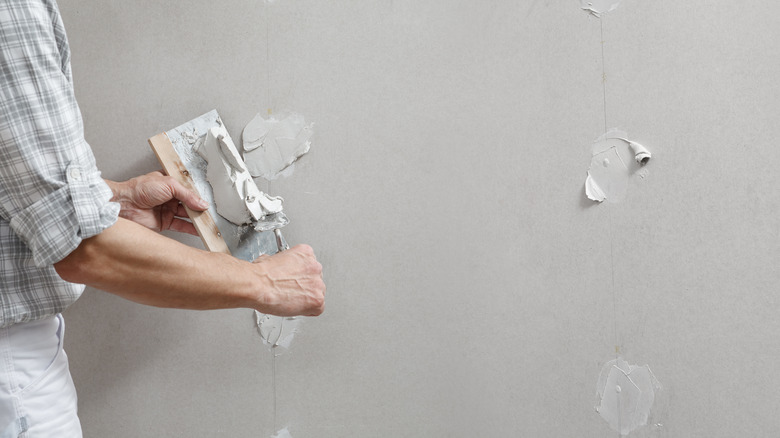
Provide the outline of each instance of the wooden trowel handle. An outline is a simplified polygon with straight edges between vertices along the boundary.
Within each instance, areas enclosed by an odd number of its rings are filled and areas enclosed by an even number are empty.
[[[198,194],[193,181],[188,171],[179,157],[168,137],[165,133],[161,133],[148,140],[151,147],[166,173],[178,181],[185,187]],[[199,212],[192,210],[185,206],[187,212],[202,240],[207,250],[214,252],[220,252],[230,254],[229,250],[217,227],[215,222],[209,211]]]

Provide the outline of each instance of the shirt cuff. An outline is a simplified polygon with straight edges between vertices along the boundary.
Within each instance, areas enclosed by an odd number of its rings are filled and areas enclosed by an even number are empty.
[[[81,241],[98,234],[116,223],[120,208],[118,203],[110,202],[113,194],[108,186],[100,176],[100,172],[95,167],[86,169],[78,165],[72,164],[66,168],[66,185],[42,198],[13,217],[10,224],[15,233],[26,243],[33,255],[33,262],[38,267],[49,266],[61,260],[77,248]]]

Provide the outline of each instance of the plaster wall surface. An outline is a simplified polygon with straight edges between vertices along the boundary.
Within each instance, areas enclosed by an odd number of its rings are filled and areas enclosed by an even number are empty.
[[[66,313],[68,349],[86,437],[264,437],[287,425],[293,437],[331,437],[616,436],[594,410],[598,372],[617,352],[631,363],[648,364],[661,384],[649,425],[631,434],[638,437],[778,436],[780,403],[773,383],[780,355],[779,185],[780,139],[780,2],[624,1],[601,21],[580,10],[578,1],[359,0],[191,1],[60,1],[71,44],[74,80],[88,138],[105,178],[121,180],[160,168],[145,139],[217,107],[234,139],[254,115],[267,109],[296,111],[317,125],[310,152],[296,164],[295,172],[259,189],[285,197],[288,242],[312,244],[324,268],[328,289],[326,314],[305,322],[290,351],[277,358],[277,426],[273,425],[272,358],[254,329],[250,309],[203,312],[150,309],[92,289]],[[590,144],[606,127],[622,129],[653,152],[645,178],[633,178],[625,201],[596,205],[583,194]],[[170,235],[198,247],[199,239]],[[606,125],[602,77],[606,73]]]

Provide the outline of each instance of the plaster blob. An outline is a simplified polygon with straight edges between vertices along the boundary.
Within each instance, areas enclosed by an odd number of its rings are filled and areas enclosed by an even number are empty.
[[[292,438],[292,436],[289,431],[287,427],[285,427],[272,436],[271,438]]]
[[[242,133],[243,149],[243,156],[250,173],[254,177],[262,177],[269,181],[277,177],[310,149],[313,130],[313,124],[306,124],[304,116],[294,113],[278,117],[272,116],[265,120],[259,113],[247,124]]]
[[[597,401],[596,410],[604,420],[608,422],[611,428],[624,436],[637,429],[647,424],[649,414],[654,402],[656,391],[660,390],[661,386],[647,365],[641,366],[631,365],[620,357],[610,361],[602,368],[597,385]]]
[[[591,163],[587,173],[585,188],[586,194],[589,199],[599,202],[607,201],[612,202],[618,202],[625,197],[631,176],[642,166],[648,162],[651,156],[650,152],[643,146],[635,142],[628,140],[625,132],[613,129],[598,138],[593,144],[591,150]]]
[[[275,348],[279,346],[289,349],[295,334],[297,332],[302,320],[297,317],[283,317],[265,314],[255,311],[256,323],[257,329],[262,339],[264,344],[271,346],[271,348]]]
[[[237,225],[241,225],[265,220],[270,217],[282,214],[283,202],[282,197],[272,197],[259,190],[224,126],[210,128],[205,136],[200,139],[192,149],[207,162],[206,175],[207,179],[213,190],[217,212],[226,219]]]
[[[651,157],[651,154],[645,147],[638,143],[624,139],[623,140],[628,142],[631,149],[635,156],[634,155],[635,160],[638,164],[643,165],[647,163]]]
[[[611,12],[617,8],[621,0],[580,0],[581,9],[587,12],[596,17],[601,17],[601,14]]]

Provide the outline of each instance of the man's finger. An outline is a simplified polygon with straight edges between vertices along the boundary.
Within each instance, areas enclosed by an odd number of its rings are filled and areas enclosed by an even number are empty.
[[[171,178],[169,185],[172,191],[173,196],[185,205],[190,208],[197,211],[204,211],[210,206],[206,201],[202,199],[195,193],[185,187],[175,179]]]

